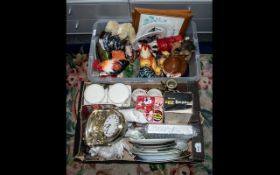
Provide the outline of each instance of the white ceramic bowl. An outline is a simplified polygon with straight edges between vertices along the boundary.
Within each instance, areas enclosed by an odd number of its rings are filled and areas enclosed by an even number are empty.
[[[110,87],[108,92],[108,96],[110,99],[110,100],[112,103],[121,104],[126,102],[130,96],[130,91],[128,87],[124,84],[120,83],[117,83],[111,86]]]
[[[84,92],[84,97],[85,101],[89,104],[93,104],[102,102],[104,99],[105,95],[105,91],[103,87],[101,85],[97,84],[92,84],[88,86],[87,86]]]
[[[133,91],[131,97],[132,95],[132,99],[135,103],[136,101],[138,96],[147,96],[147,92],[143,89],[137,88],[139,89],[136,89]]]
[[[158,96],[162,97],[162,94],[160,90],[156,89],[151,89],[146,93],[150,96]]]

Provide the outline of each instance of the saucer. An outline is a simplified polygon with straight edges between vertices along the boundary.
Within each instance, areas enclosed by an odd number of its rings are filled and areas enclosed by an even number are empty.
[[[151,145],[162,144],[166,144],[172,142],[173,142],[177,139],[130,139],[129,141],[134,144],[147,145]]]

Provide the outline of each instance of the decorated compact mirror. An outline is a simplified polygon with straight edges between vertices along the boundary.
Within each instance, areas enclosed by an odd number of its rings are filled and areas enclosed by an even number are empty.
[[[94,110],[88,119],[87,122],[85,130],[85,144],[91,147],[97,145],[112,145],[112,143],[118,140],[124,136],[127,128],[126,122],[124,117],[123,114],[116,109],[114,108],[109,108],[111,109]]]

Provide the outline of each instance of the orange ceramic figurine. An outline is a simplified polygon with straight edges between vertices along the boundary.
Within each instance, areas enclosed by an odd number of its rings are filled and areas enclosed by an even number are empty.
[[[156,63],[155,57],[153,57],[149,49],[149,47],[146,43],[142,44],[140,52],[140,65],[141,69],[143,67],[148,67],[154,70],[155,70],[157,66]]]

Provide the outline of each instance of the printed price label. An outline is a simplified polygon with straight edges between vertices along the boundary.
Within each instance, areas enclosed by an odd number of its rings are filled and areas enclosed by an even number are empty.
[[[201,150],[201,143],[199,142],[200,143],[195,143],[195,147],[197,153],[198,151],[200,154]]]

